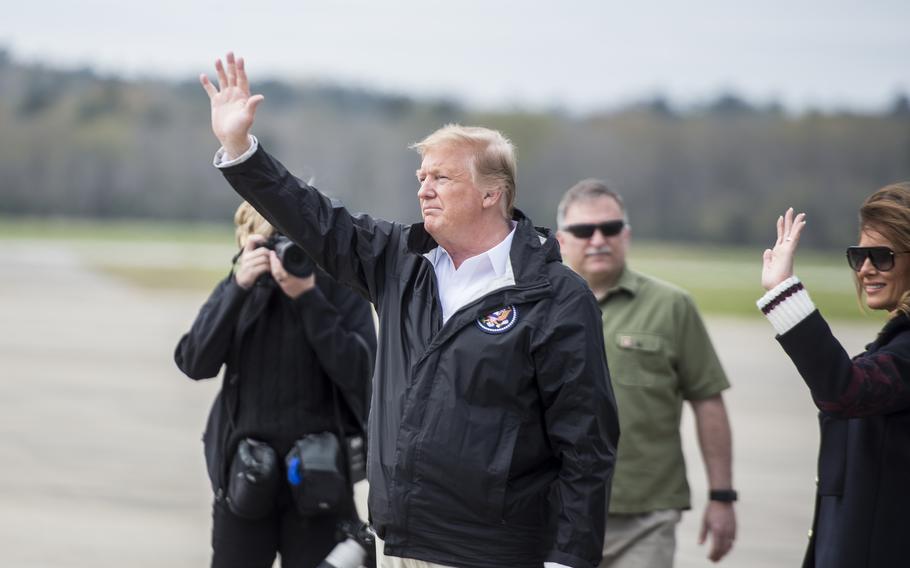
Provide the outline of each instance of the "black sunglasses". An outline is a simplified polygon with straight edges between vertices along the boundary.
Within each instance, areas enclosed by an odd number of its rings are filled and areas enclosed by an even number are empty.
[[[868,258],[875,269],[879,271],[890,271],[894,266],[896,254],[904,254],[910,251],[894,251],[890,248],[885,246],[873,246],[869,247],[855,246],[851,246],[846,249],[846,255],[848,264],[854,271],[859,272],[866,260]]]
[[[585,239],[589,238],[594,234],[595,230],[599,230],[604,237],[608,237],[617,235],[621,232],[625,225],[625,221],[621,219],[594,224],[574,224],[563,227],[563,230],[571,234],[577,238]]]

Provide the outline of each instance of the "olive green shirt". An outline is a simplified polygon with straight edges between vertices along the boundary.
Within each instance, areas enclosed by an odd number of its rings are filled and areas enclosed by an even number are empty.
[[[637,273],[626,268],[617,283],[600,302],[607,359],[619,413],[620,438],[609,513],[641,513],[667,509],[689,509],[690,497],[679,431],[683,400],[700,400],[716,395],[730,386],[691,296],[677,287]]]

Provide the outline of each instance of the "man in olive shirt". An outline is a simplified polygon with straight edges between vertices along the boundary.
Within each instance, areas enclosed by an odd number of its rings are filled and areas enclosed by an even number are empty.
[[[683,510],[691,508],[679,430],[683,399],[692,405],[709,484],[710,498],[703,516],[698,543],[712,535],[708,558],[716,562],[731,550],[736,530],[731,464],[731,432],[721,392],[730,386],[692,299],[683,290],[633,271],[624,262],[631,237],[628,219],[621,197],[599,180],[583,180],[567,191],[559,206],[557,236],[565,263],[586,279],[601,307],[606,350],[623,435],[619,445],[601,568],[670,568],[673,564],[676,526]]]

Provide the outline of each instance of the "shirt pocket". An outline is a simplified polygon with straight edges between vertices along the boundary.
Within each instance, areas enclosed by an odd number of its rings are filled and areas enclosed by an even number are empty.
[[[664,338],[655,334],[622,331],[616,333],[611,340],[613,349],[608,350],[608,365],[613,382],[628,386],[649,387],[665,383],[673,374],[668,360],[666,347]]]

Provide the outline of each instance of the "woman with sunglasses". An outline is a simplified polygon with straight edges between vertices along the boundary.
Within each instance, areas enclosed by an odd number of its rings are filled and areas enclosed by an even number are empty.
[[[818,409],[821,431],[815,516],[804,567],[845,568],[908,566],[910,557],[910,252],[910,182],[886,186],[869,196],[860,209],[859,246],[847,248],[847,261],[855,273],[857,292],[870,309],[887,310],[891,318],[863,354],[850,358],[813,304],[806,289],[793,273],[794,254],[806,222],[804,214],[794,215],[791,207],[777,222],[777,239],[774,247],[763,252],[762,286],[768,291],[757,303],[777,331],[777,338],[807,384]]]

